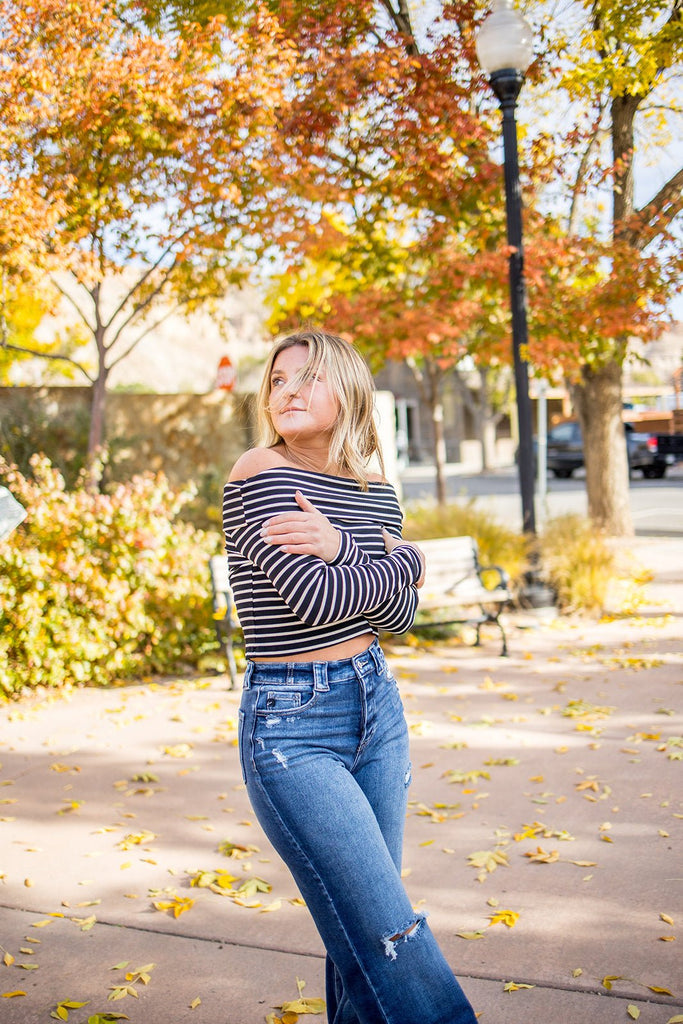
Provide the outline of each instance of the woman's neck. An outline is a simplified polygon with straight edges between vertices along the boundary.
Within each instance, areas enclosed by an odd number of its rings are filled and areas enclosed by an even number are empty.
[[[335,475],[336,467],[330,465],[329,458],[329,450],[325,447],[318,449],[307,446],[299,446],[282,441],[276,448],[289,463],[311,471]]]

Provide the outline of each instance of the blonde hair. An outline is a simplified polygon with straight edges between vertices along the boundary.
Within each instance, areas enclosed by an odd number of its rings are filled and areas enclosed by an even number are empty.
[[[288,385],[294,390],[313,378],[321,367],[325,369],[328,385],[339,403],[339,414],[333,428],[330,444],[328,465],[356,480],[364,491],[368,488],[368,461],[376,454],[383,477],[384,467],[380,442],[374,417],[374,382],[368,366],[354,346],[337,336],[320,331],[310,330],[286,336],[276,342],[268,358],[257,400],[257,414],[261,444],[269,448],[284,441],[274,427],[270,412],[271,373],[278,355],[286,349],[298,345],[308,349],[308,359]]]

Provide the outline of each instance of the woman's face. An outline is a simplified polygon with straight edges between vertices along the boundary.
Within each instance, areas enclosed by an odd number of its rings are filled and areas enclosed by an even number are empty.
[[[307,380],[296,390],[292,389],[291,382],[308,360],[308,346],[297,344],[282,350],[276,358],[271,372],[269,406],[271,418],[275,429],[285,441],[328,441],[339,412],[339,402],[329,387],[324,367],[320,367],[314,379]]]

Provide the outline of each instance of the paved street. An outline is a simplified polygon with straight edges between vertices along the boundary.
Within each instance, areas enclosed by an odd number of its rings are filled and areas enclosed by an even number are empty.
[[[661,480],[643,480],[638,473],[630,482],[630,496],[633,519],[637,534],[657,536],[683,536],[683,464],[679,463],[668,471],[667,476]],[[449,465],[447,472],[448,497],[467,500],[475,497],[479,506],[515,529],[521,529],[521,501],[516,467],[509,467],[486,475],[463,473],[460,465]],[[558,480],[549,475],[547,496],[544,501],[536,500],[536,514],[538,522],[565,512],[576,512],[585,515],[587,510],[584,473],[580,471],[569,480]],[[401,476],[404,503],[433,497],[435,492],[433,466],[410,466]]]

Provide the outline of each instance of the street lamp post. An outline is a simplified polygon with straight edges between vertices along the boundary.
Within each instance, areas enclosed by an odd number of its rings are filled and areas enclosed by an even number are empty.
[[[522,216],[515,109],[525,73],[533,58],[531,29],[526,20],[514,9],[513,0],[492,0],[492,10],[479,31],[476,41],[478,59],[502,108],[503,119],[504,167],[508,243],[510,248],[509,269],[514,368],[518,419],[519,444],[518,463],[524,533],[533,535],[536,531],[534,503],[534,458],[527,361],[523,355],[527,342],[526,296],[523,261]]]

